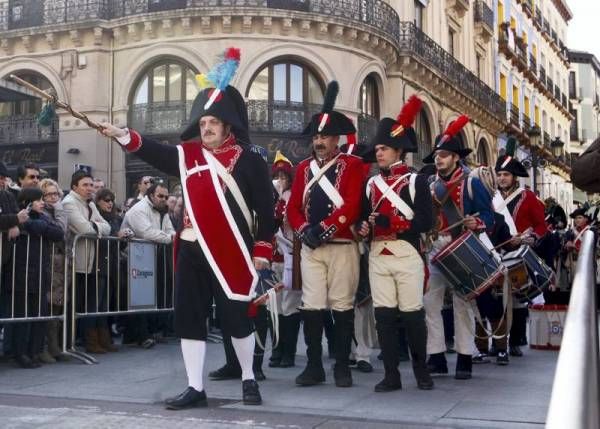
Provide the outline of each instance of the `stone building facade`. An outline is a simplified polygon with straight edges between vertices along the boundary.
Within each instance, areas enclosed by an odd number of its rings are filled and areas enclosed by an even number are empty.
[[[121,126],[129,126],[162,141],[176,144],[196,92],[194,74],[207,70],[227,46],[241,47],[242,61],[233,83],[248,100],[252,141],[267,148],[270,160],[278,148],[296,162],[307,156],[311,150],[300,133],[311,114],[319,108],[327,81],[335,79],[341,85],[336,107],[353,118],[359,127],[359,139],[367,142],[379,117],[396,115],[404,101],[415,92],[424,100],[424,108],[416,124],[420,145],[414,164],[431,149],[433,139],[458,115],[466,112],[472,119],[460,135],[464,145],[475,150],[469,162],[493,164],[497,155],[497,137],[506,127],[505,103],[496,92],[494,6],[492,0],[408,0],[139,0],[0,0],[0,80],[13,72],[55,93],[95,121],[110,121]],[[60,112],[57,122],[50,128],[39,129],[32,116],[41,106],[39,101],[0,103],[0,151],[11,168],[24,160],[38,161],[67,188],[72,170],[81,165],[91,166],[94,176],[103,178],[121,199],[130,194],[133,181],[142,174],[159,174],[65,112]]]

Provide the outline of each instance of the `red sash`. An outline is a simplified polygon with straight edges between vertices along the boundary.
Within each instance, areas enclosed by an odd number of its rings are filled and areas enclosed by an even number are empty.
[[[258,278],[251,255],[245,244],[241,234],[225,198],[222,185],[215,168],[211,167],[204,155],[201,145],[197,143],[185,143],[178,146],[181,182],[189,216],[200,245],[215,275],[229,299],[244,301],[251,301]]]

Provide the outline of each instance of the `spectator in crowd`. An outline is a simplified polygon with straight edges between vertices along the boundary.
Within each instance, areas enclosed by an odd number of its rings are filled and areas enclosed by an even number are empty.
[[[8,318],[12,317],[11,298],[8,286],[11,280],[9,276],[12,271],[12,243],[16,240],[20,233],[19,226],[26,222],[29,218],[28,211],[24,209],[19,211],[15,197],[12,192],[7,189],[7,181],[10,180],[7,169],[4,163],[0,162],[0,229],[2,244],[0,290],[2,294],[0,297],[0,314],[4,317]],[[11,345],[12,343],[12,329],[10,324],[6,324],[3,329],[3,350],[4,356],[8,357],[12,355]]]
[[[122,230],[130,229],[136,238],[164,244],[171,244],[175,232],[169,216],[167,204],[168,190],[163,183],[154,183],[147,190],[145,197],[131,208],[125,215],[122,226]],[[124,343],[136,342],[146,348],[152,347],[155,341],[150,338],[150,331],[167,330],[167,322],[163,315],[157,317],[139,316],[134,324],[129,324],[124,337]],[[162,306],[170,304],[169,299],[172,294],[159,286],[165,283],[160,279],[165,272],[160,265],[157,269],[157,282],[158,288],[157,292],[158,304]],[[164,257],[164,246],[157,246],[157,261],[170,260]],[[155,322],[153,328],[148,330],[147,320]]]
[[[64,288],[65,274],[64,270],[65,258],[65,244],[63,235],[63,240],[55,243],[51,263],[45,266],[47,271],[47,275],[51,281],[49,293],[47,295],[47,300],[50,306],[52,315],[62,314],[64,302]],[[41,181],[39,185],[43,195],[43,200],[45,204],[44,213],[55,222],[58,223],[66,234],[68,227],[68,218],[61,202],[63,193],[56,181],[46,178]],[[59,321],[55,320],[51,320],[47,324],[46,340],[47,348],[39,357],[42,362],[49,363],[68,360],[68,356],[63,354],[58,341],[62,331]]]
[[[137,185],[137,192],[136,202],[137,202],[141,201],[146,194],[148,189],[152,185],[154,181],[152,177],[150,176],[143,176],[138,180]]]
[[[120,242],[112,240],[100,243],[99,249],[99,269],[100,275],[106,283],[109,293],[109,299],[108,306],[109,310],[121,310],[117,304],[117,294],[121,293],[120,302],[126,303],[126,288],[121,289],[117,287],[120,279],[120,284],[125,285],[125,276],[127,271],[126,258],[117,256],[121,250]],[[117,212],[114,193],[109,188],[102,188],[95,194],[95,201],[100,214],[108,223],[111,227],[110,236],[114,237],[123,238],[129,235],[126,230],[121,230],[122,218]],[[116,351],[116,347],[110,346],[111,351]],[[121,275],[121,279],[117,278]]]
[[[46,295],[49,289],[49,271],[45,268],[51,265],[52,243],[62,241],[64,237],[64,229],[44,213],[43,193],[38,187],[29,187],[21,190],[18,197],[18,206],[22,209],[28,208],[30,217],[22,226],[22,230],[27,233],[20,236],[16,239],[14,281],[10,283],[13,288],[16,317],[43,317],[49,314]],[[21,368],[34,368],[39,367],[41,363],[39,356],[43,350],[44,340],[47,329],[47,323],[43,321],[34,322],[19,322],[14,325],[12,336],[12,348],[16,362]]]
[[[177,196],[175,205],[172,212],[170,215],[171,221],[175,231],[181,230],[183,226],[183,196]]]
[[[100,178],[97,177],[93,179],[94,195],[96,195],[100,189],[101,189],[105,188],[105,184],[103,180]]]
[[[40,179],[40,168],[36,164],[30,163],[29,164],[19,165],[17,168],[17,183],[13,184],[9,189],[13,194],[16,199],[20,190],[25,188],[38,187]]]
[[[100,237],[109,235],[111,229],[109,224],[100,214],[91,199],[93,192],[93,180],[91,175],[83,170],[78,170],[72,175],[71,184],[71,192],[63,199],[63,204],[68,216],[69,228],[67,239],[68,244],[72,247],[75,235],[84,234]],[[96,285],[95,260],[95,240],[87,239],[79,239],[76,244],[74,265],[76,290],[76,305],[79,313],[95,313],[106,308],[106,300],[105,285],[100,277]],[[91,353],[105,353],[111,348],[111,340],[106,317],[87,317],[79,320],[84,335],[86,352]]]

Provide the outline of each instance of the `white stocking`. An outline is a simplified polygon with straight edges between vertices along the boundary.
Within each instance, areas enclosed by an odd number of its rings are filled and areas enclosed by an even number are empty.
[[[253,333],[244,338],[238,338],[232,337],[232,343],[242,370],[242,380],[254,380],[254,374],[252,364],[253,364],[253,360],[255,344],[255,337]]]
[[[206,342],[204,341],[188,339],[181,339],[181,347],[186,371],[188,378],[188,385],[199,392],[203,391],[203,370],[206,347]]]

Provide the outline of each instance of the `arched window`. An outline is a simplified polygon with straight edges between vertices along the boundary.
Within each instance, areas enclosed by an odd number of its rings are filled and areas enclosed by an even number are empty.
[[[418,169],[424,165],[422,161],[431,151],[433,147],[433,138],[429,119],[427,113],[422,109],[416,119],[414,127],[418,142],[418,150],[413,156],[413,166]]]
[[[370,73],[363,81],[359,89],[359,94],[357,102],[357,107],[360,111],[358,119],[358,138],[360,143],[367,144],[376,132],[379,115],[379,99],[377,82],[374,75]]]
[[[39,113],[41,109],[43,101],[39,98],[35,97],[27,100],[15,101],[10,101],[0,102],[0,117],[30,115],[35,115]],[[53,92],[53,87],[47,78],[35,72],[30,71],[14,72],[13,74],[45,91],[52,90]],[[7,75],[4,79],[8,79]]]
[[[163,59],[149,67],[138,79],[131,95],[130,123],[132,127],[152,135],[178,134],[187,123],[190,107],[198,91],[195,81],[196,71],[190,66],[180,61],[172,59]]]
[[[478,165],[482,165],[489,166],[489,162],[487,150],[487,141],[483,138],[482,137],[479,141],[476,154],[476,161]]]
[[[307,66],[299,62],[291,60],[279,60],[266,65],[256,73],[249,86],[246,94],[251,131],[300,133],[312,115],[320,109],[323,99],[323,86],[313,71]]]

